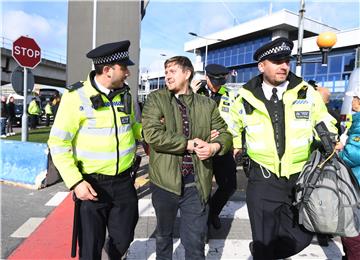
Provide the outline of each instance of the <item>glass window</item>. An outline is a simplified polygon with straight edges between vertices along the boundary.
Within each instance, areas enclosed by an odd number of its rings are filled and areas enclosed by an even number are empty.
[[[344,66],[343,70],[345,73],[345,71],[349,72],[347,71],[352,71],[354,68],[355,63],[355,59],[354,55],[345,55],[344,58]]]
[[[244,53],[245,51],[245,46],[242,44],[239,49],[239,53]]]
[[[327,72],[328,66],[322,66],[322,65],[321,63],[317,63],[316,65],[317,69],[317,73],[318,75],[321,74],[327,74]]]
[[[341,73],[342,65],[342,56],[335,56],[333,57],[329,57],[329,73]]]
[[[230,66],[230,62],[231,60],[229,56],[225,58],[225,66]]]
[[[311,75],[315,75],[315,63],[305,63],[304,66],[304,75],[308,76]]]
[[[238,55],[237,64],[241,65],[244,64],[244,60],[245,56],[243,53]]]
[[[245,52],[252,52],[252,47],[253,47],[250,42],[246,44]]]
[[[328,81],[334,81],[342,79],[341,78],[341,74],[332,74],[328,76]]]
[[[253,61],[253,54],[251,53],[246,53],[245,56],[245,63],[252,63]]]
[[[231,66],[233,66],[237,65],[237,61],[238,55],[235,55],[231,56],[231,61],[230,64],[231,62]]]
[[[220,59],[221,58],[225,57],[225,51],[223,50],[221,50],[219,54]]]
[[[249,69],[245,69],[244,74],[244,80],[245,82],[250,80],[251,78],[251,71]]]
[[[315,81],[316,81],[322,84],[319,85],[323,85],[326,80],[327,77],[324,75],[320,76],[322,75],[319,75],[315,77]]]

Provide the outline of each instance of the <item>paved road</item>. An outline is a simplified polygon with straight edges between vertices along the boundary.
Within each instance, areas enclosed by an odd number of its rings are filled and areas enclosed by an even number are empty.
[[[26,238],[56,206],[68,192],[63,183],[59,183],[41,190],[32,190],[5,184],[1,184],[1,188],[2,210],[1,215],[2,219],[1,226],[1,259],[6,259]],[[222,229],[218,231],[211,229],[209,235],[210,241],[206,248],[206,259],[252,259],[248,249],[248,245],[251,239],[251,233],[246,205],[244,201],[244,194],[243,190],[246,185],[246,181],[242,175],[241,171],[239,171],[238,190],[234,195],[221,213]],[[156,221],[153,207],[151,201],[151,193],[150,195],[147,183],[147,158],[143,157],[142,165],[139,172],[137,181],[139,198],[139,207],[140,217],[135,234],[135,240],[132,244],[129,251],[128,259],[144,260],[147,259],[155,259],[155,244],[154,233],[156,225]],[[341,259],[341,245],[337,239],[331,242],[329,247],[325,248],[320,247],[315,240],[309,247],[291,259]],[[178,222],[175,228],[174,253],[174,260],[184,259],[184,250],[179,241]],[[107,259],[105,253],[103,259]]]
[[[12,236],[14,232],[31,218],[45,218],[53,210],[55,206],[46,206],[45,204],[59,192],[67,191],[63,183],[59,183],[41,190],[29,190],[31,189],[1,183],[1,259],[5,259],[26,237],[14,237]]]

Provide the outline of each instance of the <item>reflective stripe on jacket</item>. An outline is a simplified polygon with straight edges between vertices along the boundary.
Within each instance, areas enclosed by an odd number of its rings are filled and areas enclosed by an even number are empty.
[[[95,173],[107,175],[113,175],[121,173],[131,167],[135,156],[136,148],[135,138],[140,140],[141,136],[141,124],[135,121],[134,108],[129,116],[123,112],[123,104],[119,93],[110,101],[105,94],[100,93],[91,83],[90,77],[94,75],[93,71],[87,81],[83,82],[83,86],[72,91],[66,91],[63,96],[52,128],[50,134],[48,142],[55,166],[57,167],[67,187],[71,188],[73,185],[82,180],[82,174],[88,174]],[[104,105],[98,109],[94,109],[90,97],[100,94]]]
[[[232,91],[226,90],[226,86],[222,86],[219,91],[219,92],[217,93],[222,94],[219,105],[218,106],[220,114],[227,124],[229,124],[231,121],[230,107],[234,102],[236,98],[234,91]]]
[[[315,136],[314,126],[321,121],[324,121],[330,131],[337,134],[336,124],[336,120],[329,114],[320,94],[301,79],[290,73],[288,89],[283,96],[285,123],[285,151],[281,159],[278,155],[274,138],[274,133],[272,123],[268,112],[263,102],[253,95],[253,90],[256,86],[261,88],[262,76],[256,77],[239,90],[239,95],[231,109],[231,121],[229,124],[229,129],[232,133],[234,137],[234,148],[242,148],[241,132],[246,129],[245,136],[248,156],[253,160],[278,176],[284,176],[288,178],[293,174],[301,171],[310,154],[310,146]],[[302,99],[297,98],[299,91],[306,89],[306,98]],[[246,102],[251,105],[252,109],[251,113],[247,114],[244,105]]]

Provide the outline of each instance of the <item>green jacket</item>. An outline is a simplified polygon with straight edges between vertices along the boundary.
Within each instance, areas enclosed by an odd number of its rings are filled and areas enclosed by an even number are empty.
[[[181,114],[179,110],[178,105],[173,94],[166,88],[150,93],[146,101],[142,114],[143,131],[145,140],[150,146],[150,181],[154,184],[170,192],[181,195],[181,190],[182,180],[180,170],[182,158],[187,146],[187,138],[183,135]],[[208,142],[210,141],[210,131],[216,128],[221,134],[212,142],[217,142],[221,144],[220,156],[224,154],[232,147],[232,136],[227,130],[227,125],[220,115],[216,103],[212,100],[206,97],[191,92],[189,95],[180,95],[179,98],[183,104],[187,106],[189,112],[190,130],[190,139],[199,138]],[[209,197],[212,185],[212,158],[200,161],[194,153],[192,156],[194,164],[196,186],[203,202],[207,202]]]

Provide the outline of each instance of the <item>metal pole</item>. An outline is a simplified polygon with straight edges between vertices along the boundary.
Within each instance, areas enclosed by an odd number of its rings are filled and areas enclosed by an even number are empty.
[[[208,40],[206,39],[205,54],[204,69],[204,74],[206,75],[205,67],[207,66],[207,62],[208,48]]]
[[[96,25],[97,21],[96,17],[97,11],[97,0],[93,0],[93,18],[92,23],[93,21],[92,40],[92,48],[94,49],[96,46],[96,28],[97,30]],[[94,71],[94,65],[92,62],[92,68]]]
[[[23,142],[27,141],[28,135],[28,128],[27,109],[27,69],[28,68],[24,67],[24,78],[23,98],[24,96],[23,105],[23,110],[22,121],[21,140]]]
[[[305,0],[301,0],[300,4],[299,17],[298,36],[298,46],[297,53],[296,68],[296,72],[295,72],[297,76],[301,77],[302,71],[301,72],[302,56],[302,48],[303,40],[304,22],[305,4]]]

